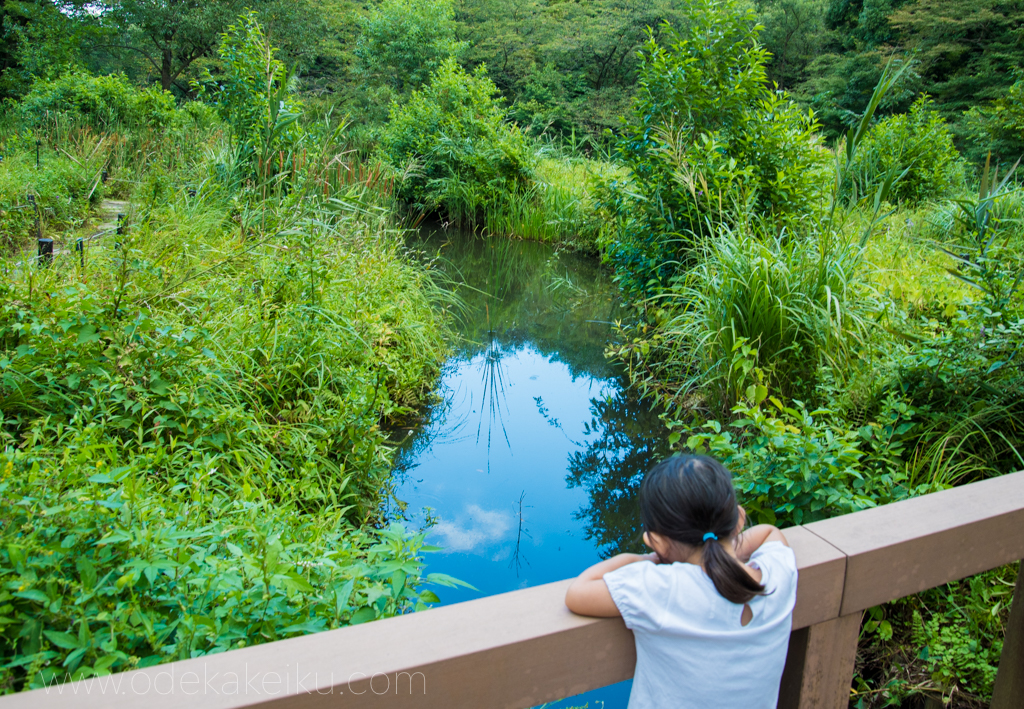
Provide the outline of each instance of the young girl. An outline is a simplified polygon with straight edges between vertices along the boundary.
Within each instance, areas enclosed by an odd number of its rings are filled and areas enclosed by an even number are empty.
[[[644,542],[654,552],[646,555],[622,554],[586,569],[567,591],[566,606],[578,614],[594,616],[621,616],[634,635],[638,657],[628,709],[767,709],[776,707],[780,681],[786,657],[797,584],[795,557],[781,531],[770,525],[758,525],[744,532],[745,512],[737,504],[730,473],[721,463],[709,457],[684,455],[667,459],[648,472],[639,490]]]

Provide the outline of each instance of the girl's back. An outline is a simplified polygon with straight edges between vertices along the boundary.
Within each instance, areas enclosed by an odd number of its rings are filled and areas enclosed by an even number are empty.
[[[795,604],[797,573],[793,551],[781,542],[767,542],[751,555],[749,565],[760,568],[767,593],[747,602],[753,617],[743,626],[744,605],[726,601],[700,566],[685,563],[657,564],[647,561],[626,565],[603,576],[612,597],[627,626],[634,631],[638,660],[628,709],[726,709],[767,709],[775,707],[791,629],[792,610]]]
[[[655,552],[646,555],[620,554],[586,569],[567,591],[566,605],[579,614],[601,616],[621,615],[635,636],[637,660],[629,709],[769,709],[775,707],[787,651],[797,587],[796,559],[783,534],[770,524],[745,529],[746,513],[737,503],[730,472],[718,461],[704,456],[677,456],[661,462],[648,472],[640,487],[640,510],[645,542]]]

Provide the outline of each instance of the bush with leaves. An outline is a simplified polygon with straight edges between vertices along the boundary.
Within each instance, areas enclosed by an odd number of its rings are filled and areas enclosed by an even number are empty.
[[[269,161],[283,151],[292,162],[292,153],[303,134],[300,119],[303,105],[290,94],[288,69],[276,56],[277,51],[266,36],[255,12],[248,12],[240,17],[237,24],[230,25],[224,34],[218,51],[223,67],[223,76],[216,80],[207,70],[193,85],[199,96],[215,105],[221,117],[232,129],[243,159],[248,162],[263,175],[270,170]]]
[[[386,0],[360,20],[360,34],[354,52],[359,61],[359,72],[375,84],[388,87],[395,95],[404,96],[422,87],[449,57],[456,57],[466,44],[456,39],[456,25],[452,0]]]
[[[172,94],[153,87],[139,88],[131,83],[124,75],[94,76],[82,70],[72,70],[53,80],[39,79],[19,104],[18,111],[25,123],[30,126],[39,126],[60,116],[103,130],[118,128],[163,127],[171,125],[176,117],[175,103]]]
[[[679,267],[694,260],[694,250],[719,223],[732,224],[742,215],[756,215],[776,230],[796,228],[801,219],[818,214],[822,206],[826,152],[820,147],[812,115],[797,108],[784,93],[769,90],[765,77],[766,52],[759,46],[752,8],[745,9],[736,1],[688,0],[690,21],[684,28],[662,27],[660,42],[651,36],[642,52],[637,92],[629,119],[625,120],[614,151],[631,172],[627,180],[611,180],[604,183],[602,207],[609,221],[602,238],[604,252],[625,289],[632,295],[653,294],[666,285]]]
[[[899,176],[892,189],[890,200],[907,202],[911,204],[955,196],[965,188],[965,164],[954,145],[952,132],[929,98],[923,97],[914,103],[908,113],[886,117],[871,128],[858,149],[847,191],[863,195],[874,192],[882,180],[891,175]]]
[[[497,89],[487,76],[485,67],[479,67],[470,75],[453,58],[445,59],[424,88],[414,92],[405,105],[392,104],[390,120],[381,138],[381,153],[389,163],[404,174],[398,194],[400,198],[422,210],[444,209],[454,220],[473,223],[484,212],[498,207],[507,199],[528,189],[533,176],[533,154],[526,139],[518,127],[507,121],[506,111],[496,97]]]
[[[210,483],[218,477],[217,464],[164,444],[143,445],[137,454],[110,444],[101,424],[80,419],[45,432],[62,451],[43,438],[0,457],[0,694],[123,671],[368,621],[417,609],[438,599],[423,583],[453,584],[448,577],[423,573],[423,534],[408,534],[399,526],[365,533],[352,528],[338,512],[322,516],[298,515],[292,506],[270,498],[248,480],[229,495]],[[177,458],[183,462],[191,458],[189,478],[172,483],[153,476],[153,469]]]
[[[899,500],[942,488],[916,479],[900,459],[917,426],[915,409],[893,396],[884,403],[876,419],[858,427],[850,427],[833,411],[822,409],[809,411],[801,401],[785,402],[770,393],[763,370],[756,366],[756,351],[746,341],[736,341],[729,366],[731,386],[735,389],[730,417],[724,421],[712,420],[696,424],[667,416],[671,444],[720,459],[733,473],[738,495],[754,521],[783,525],[801,524]]]

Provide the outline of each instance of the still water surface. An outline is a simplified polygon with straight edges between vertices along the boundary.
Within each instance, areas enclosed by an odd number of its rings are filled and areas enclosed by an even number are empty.
[[[477,237],[461,231],[426,230],[416,246],[451,278],[466,307],[458,326],[462,339],[443,370],[438,392],[442,400],[430,408],[422,425],[404,432],[395,470],[396,497],[405,503],[404,515],[416,526],[433,521],[427,540],[445,550],[428,557],[429,570],[447,573],[473,585],[477,590],[436,588],[443,604],[453,603],[571,577],[592,563],[617,552],[638,549],[636,492],[643,474],[664,452],[662,430],[655,414],[626,391],[620,371],[603,357],[615,320],[624,316],[616,289],[595,259],[563,253],[537,243]],[[625,709],[629,691],[628,681],[553,705]]]

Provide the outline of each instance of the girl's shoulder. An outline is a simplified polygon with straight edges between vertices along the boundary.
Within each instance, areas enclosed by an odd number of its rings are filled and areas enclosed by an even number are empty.
[[[761,582],[769,594],[780,594],[784,596],[795,596],[798,573],[795,554],[790,547],[779,541],[771,541],[764,544],[752,553],[748,562],[749,566],[760,569],[762,574]]]
[[[626,565],[604,575],[604,580],[615,604],[630,629],[653,630],[661,625],[667,606],[666,601],[686,592],[683,587],[691,584],[692,571],[682,567],[690,567],[699,573],[701,568],[688,564],[656,564],[650,561],[642,561]]]
[[[770,541],[763,544],[750,555],[749,563],[765,571],[767,567],[777,567],[783,570],[791,571],[795,573],[797,569],[795,555],[792,548],[780,541]]]

